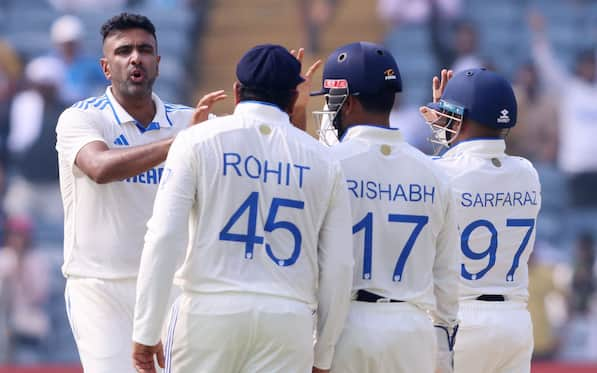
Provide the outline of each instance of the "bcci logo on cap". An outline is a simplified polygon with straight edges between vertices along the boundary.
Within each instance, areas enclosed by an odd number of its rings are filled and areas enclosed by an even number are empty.
[[[385,80],[396,80],[397,78],[395,73],[393,69],[392,70],[391,68],[384,71]]]
[[[505,109],[503,109],[500,113],[501,115],[497,118],[497,122],[500,123],[505,124],[510,123],[509,111]]]

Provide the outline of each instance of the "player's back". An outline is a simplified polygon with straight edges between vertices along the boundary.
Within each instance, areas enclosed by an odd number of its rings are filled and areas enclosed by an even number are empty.
[[[396,299],[421,305],[428,309],[433,309],[434,302],[433,285],[434,278],[433,269],[442,232],[446,225],[446,216],[451,197],[449,188],[436,166],[427,156],[405,142],[397,130],[366,126],[356,126],[350,128],[340,143],[332,148],[334,154],[341,162],[347,181],[353,216],[353,246],[355,261],[353,291],[365,290],[386,298]],[[446,277],[445,282],[456,281]]]
[[[460,295],[461,299],[472,299],[485,294],[504,295],[506,299],[527,301],[528,296],[528,272],[527,263],[534,244],[536,220],[541,205],[540,186],[537,172],[529,161],[520,157],[509,156],[504,153],[505,145],[504,140],[476,140],[461,143],[451,149],[436,161],[448,174],[455,194],[459,228],[461,236]]]
[[[265,294],[285,297],[315,304],[315,289],[318,277],[318,241],[320,230],[334,191],[343,187],[340,165],[330,159],[328,151],[309,136],[291,125],[286,114],[272,105],[250,102],[239,104],[233,115],[219,118],[202,124],[184,133],[192,144],[197,161],[196,165],[197,189],[195,214],[192,218],[190,248],[182,268],[177,275],[177,281],[186,291],[213,293],[238,292]]]

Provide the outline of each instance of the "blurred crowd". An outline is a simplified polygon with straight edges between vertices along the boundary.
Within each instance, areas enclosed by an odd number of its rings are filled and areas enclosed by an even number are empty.
[[[115,14],[125,9],[137,10],[140,5],[161,11],[181,7],[197,7],[203,0],[36,0],[42,5],[54,11],[57,16],[46,31],[51,42],[43,52],[34,54],[24,45],[13,44],[0,33],[0,364],[27,364],[66,360],[75,361],[77,357],[64,312],[63,283],[60,272],[63,229],[63,210],[59,187],[55,126],[62,111],[82,99],[103,94],[107,83],[99,63],[101,48],[98,29],[90,29],[79,15],[100,10]],[[14,13],[18,7],[17,0],[3,0],[0,4],[0,18]],[[97,34],[94,54],[89,54],[88,32]],[[24,8],[21,27],[27,27],[27,14]],[[188,32],[192,32],[196,24],[191,22]]]
[[[0,362],[27,363],[47,360],[48,345],[59,328],[68,336],[68,324],[56,323],[47,308],[60,293],[50,290],[59,275],[62,229],[62,213],[55,147],[55,125],[61,112],[76,101],[103,92],[106,82],[95,55],[88,55],[81,46],[88,30],[76,13],[96,9],[122,9],[145,3],[158,7],[171,8],[184,6],[193,9],[205,0],[43,0],[63,15],[56,19],[48,31],[51,41],[44,54],[29,56],[0,36],[0,243]],[[508,153],[526,157],[535,163],[542,179],[544,207],[538,223],[537,241],[530,264],[530,303],[535,335],[535,358],[581,361],[597,361],[597,312],[595,235],[597,230],[597,148],[594,144],[597,134],[597,67],[595,49],[578,48],[568,60],[562,59],[551,41],[548,18],[537,12],[530,12],[522,18],[530,36],[526,57],[510,71],[503,71],[514,83],[519,105],[519,123],[507,137]],[[444,66],[455,70],[481,66],[500,70],[495,58],[510,58],[506,55],[488,55],[479,49],[483,39],[479,29],[479,21],[465,12],[466,0],[378,0],[379,21],[387,25],[389,43],[415,27],[425,31],[428,60],[413,62],[427,64],[434,73]],[[308,49],[314,53],[320,52],[320,33],[343,2],[339,0],[302,0],[298,3]],[[428,154],[434,151],[426,140],[429,134],[417,111],[423,100],[409,100],[407,90],[393,114],[393,123],[403,131],[407,140]],[[580,12],[595,12],[591,1],[567,0],[571,7],[580,7]],[[586,46],[597,46],[597,33],[587,35]],[[6,9],[19,0],[5,0],[0,3],[0,15]],[[432,85],[428,76],[416,83],[426,89]],[[405,60],[401,54],[396,54],[399,65]],[[518,6],[515,1],[502,6]],[[189,33],[199,27],[194,22]]]

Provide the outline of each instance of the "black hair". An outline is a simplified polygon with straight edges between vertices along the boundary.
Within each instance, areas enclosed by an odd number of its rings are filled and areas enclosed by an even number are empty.
[[[240,83],[239,96],[240,102],[245,101],[260,101],[270,103],[276,106],[286,112],[290,112],[292,109],[293,100],[296,90],[283,90],[279,91],[275,90],[266,90],[258,88],[245,86]]]
[[[396,92],[392,89],[387,89],[373,95],[367,95],[361,94],[353,96],[358,100],[366,112],[383,114],[391,112],[394,104]]]
[[[157,42],[156,32],[155,27],[151,21],[146,17],[142,15],[123,12],[118,15],[114,16],[108,20],[101,26],[100,33],[102,36],[104,41],[112,32],[133,29],[143,29],[152,35]]]

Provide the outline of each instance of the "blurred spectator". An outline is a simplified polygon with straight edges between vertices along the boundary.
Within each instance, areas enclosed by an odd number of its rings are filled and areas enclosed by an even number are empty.
[[[596,284],[594,271],[595,263],[595,252],[593,236],[589,233],[583,233],[578,237],[575,249],[574,266],[572,282],[571,286],[570,307],[571,314],[585,314],[590,312],[591,301],[596,289]]]
[[[127,0],[48,0],[49,3],[57,10],[61,12],[78,12],[87,11],[110,10],[116,10],[121,9],[127,4]]]
[[[546,88],[558,96],[559,104],[559,140],[558,163],[559,167],[570,176],[570,185],[571,203],[573,207],[589,207],[593,209],[597,208],[597,157],[588,155],[595,153],[595,144],[594,140],[597,136],[597,91],[595,67],[595,54],[591,51],[580,52],[577,56],[575,64],[574,73],[568,73],[556,60],[546,36],[543,17],[534,13],[530,18],[530,25],[533,31],[533,55],[542,81],[546,82]]]
[[[100,94],[105,90],[105,86],[107,82],[100,66],[99,59],[88,56],[83,53],[82,45],[84,34],[84,27],[81,21],[78,17],[70,15],[66,15],[59,18],[53,22],[50,33],[51,39],[55,47],[55,51],[51,56],[56,57],[64,66],[64,80],[60,86],[60,93],[64,101],[70,104],[93,95]]]
[[[451,19],[459,16],[461,8],[461,0],[378,0],[377,10],[380,19],[390,24],[390,26],[396,26],[402,24],[421,24],[427,22],[433,11],[433,8],[436,7],[438,12],[444,17]]]
[[[567,360],[584,361],[597,361],[597,304],[595,296],[595,290],[596,284],[594,271],[595,263],[595,252],[593,235],[584,232],[578,237],[574,251],[573,275],[569,301],[569,311],[570,319],[563,331],[560,357]]]
[[[531,63],[525,63],[519,69],[515,78],[514,88],[518,104],[518,125],[511,130],[506,139],[509,154],[522,156],[534,162],[552,164],[556,162],[558,141],[558,129],[557,125],[558,113],[558,101],[550,92],[543,89],[535,65]]]
[[[482,67],[488,67],[488,62],[484,61],[478,54],[478,32],[474,23],[468,20],[446,21],[438,2],[432,1],[431,11],[429,20],[430,26],[431,48],[435,56],[439,69],[448,68],[456,72],[471,68]]]
[[[25,76],[31,88],[16,95],[11,110],[11,130],[8,140],[8,147],[16,174],[9,184],[5,199],[5,208],[8,215],[19,215],[34,216],[48,222],[61,222],[63,214],[58,179],[58,167],[55,149],[55,129],[57,121],[65,106],[58,93],[59,88],[64,76],[63,66],[53,57],[39,57],[26,65]]]
[[[534,249],[529,259],[529,297],[528,308],[531,315],[533,326],[533,337],[534,343],[533,360],[550,360],[555,357],[557,350],[558,342],[554,326],[554,321],[550,315],[548,304],[553,302],[556,295],[564,304],[564,290],[561,284],[556,283],[556,267],[561,258],[557,257],[558,250],[552,247],[544,241],[537,241]]]
[[[7,147],[6,145],[9,131],[10,121],[10,110],[17,85],[21,75],[21,63],[19,58],[14,50],[7,42],[0,40],[0,199],[3,195],[4,189],[4,178],[6,166],[7,152]]]
[[[297,0],[302,31],[304,41],[300,43],[306,46],[306,49],[309,53],[316,54],[320,52],[320,35],[323,28],[332,20],[337,3],[339,0]]]
[[[31,234],[32,230],[31,222],[26,218],[10,218],[6,223],[6,232],[5,245],[0,251],[0,279],[4,285],[1,289],[7,293],[4,299],[8,301],[8,329],[9,337],[8,360],[12,363],[30,363],[39,362],[42,357],[44,339],[48,336],[50,325],[48,316],[44,310],[49,293],[49,271],[44,257],[37,251],[32,248]]]

